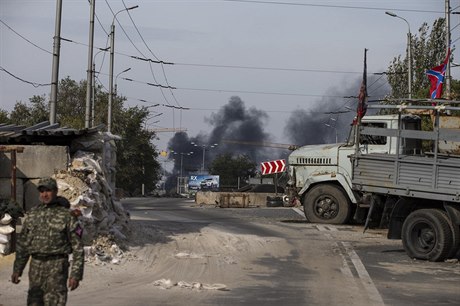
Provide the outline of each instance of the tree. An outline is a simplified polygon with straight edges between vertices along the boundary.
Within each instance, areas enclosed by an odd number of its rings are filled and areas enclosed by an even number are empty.
[[[112,111],[113,133],[121,136],[122,140],[117,143],[118,148],[117,175],[117,181],[128,193],[135,194],[143,183],[147,192],[153,190],[159,178],[160,166],[156,159],[158,155],[155,146],[150,142],[155,138],[155,133],[146,131],[144,127],[149,113],[148,108],[142,107],[123,108],[125,97],[115,96],[112,105]],[[76,82],[68,77],[60,81],[58,91],[58,99],[56,117],[61,126],[77,129],[83,129],[85,125],[86,97],[86,81]],[[31,126],[38,123],[49,120],[49,105],[45,104],[46,99],[44,94],[43,96],[34,96],[29,99],[30,105],[20,101],[16,103],[11,114],[0,110],[0,122],[9,122],[19,125]],[[103,92],[101,86],[95,86],[95,125],[107,124],[108,93]]]
[[[9,124],[10,122],[9,115],[8,117],[8,112],[4,110],[0,109],[0,123],[4,123]]]
[[[123,139],[117,143],[117,184],[129,192],[133,195],[140,195],[142,183],[147,191],[154,190],[156,183],[160,178],[160,173],[161,167],[157,160],[158,154],[150,141],[155,137],[155,133],[141,128],[145,122],[149,112],[146,107],[139,108],[133,107],[123,111],[123,116],[120,116],[115,126],[117,130],[122,131]]]
[[[238,182],[238,178],[247,178],[255,175],[256,171],[256,163],[250,160],[250,158],[246,155],[242,155],[234,156],[230,153],[226,153],[217,156],[213,161],[210,168],[210,174],[220,176],[220,186],[237,186]]]
[[[418,35],[412,35],[411,39],[412,49],[412,98],[429,98],[429,93],[430,83],[425,71],[441,64],[444,60],[446,56],[446,42],[445,19],[440,17],[434,23],[430,34],[429,27],[425,22],[419,29]],[[399,55],[393,59],[387,71],[388,81],[391,87],[391,92],[386,98],[408,98],[408,77],[407,73],[408,61],[407,57]]]

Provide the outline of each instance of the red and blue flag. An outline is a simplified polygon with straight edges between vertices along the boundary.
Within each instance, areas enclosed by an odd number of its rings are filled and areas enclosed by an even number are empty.
[[[436,99],[441,98],[446,69],[449,60],[450,52],[450,48],[446,57],[446,58],[442,64],[431,69],[426,71],[426,73],[431,83],[430,92],[430,98],[432,99]]]

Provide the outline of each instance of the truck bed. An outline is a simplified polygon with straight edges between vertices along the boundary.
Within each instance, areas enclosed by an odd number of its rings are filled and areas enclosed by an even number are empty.
[[[355,164],[352,182],[355,189],[365,192],[371,192],[389,195],[394,195],[438,200],[454,202],[460,202],[460,158],[456,157],[400,155],[399,156],[387,154],[360,154],[351,156]]]

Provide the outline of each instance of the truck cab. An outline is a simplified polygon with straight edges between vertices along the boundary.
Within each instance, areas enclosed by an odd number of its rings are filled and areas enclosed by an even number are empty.
[[[397,137],[372,135],[367,134],[359,137],[359,147],[355,146],[355,140],[359,134],[356,130],[357,125],[352,125],[347,143],[311,145],[301,147],[291,153],[288,159],[289,180],[287,184],[286,192],[290,201],[298,200],[302,203],[307,220],[316,223],[342,224],[348,222],[356,207],[361,204],[365,204],[365,199],[352,190],[352,163],[350,156],[358,150],[363,153],[372,153],[395,154],[397,146]],[[362,117],[360,128],[364,127],[368,130],[379,129],[390,129],[398,130],[399,124],[399,115],[376,115]],[[402,129],[420,130],[421,126],[421,118],[413,115],[402,115]],[[421,142],[410,139],[403,139],[404,143],[399,146],[401,153],[420,150]]]

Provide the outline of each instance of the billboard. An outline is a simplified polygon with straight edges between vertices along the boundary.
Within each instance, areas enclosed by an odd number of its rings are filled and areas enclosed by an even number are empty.
[[[189,178],[189,190],[193,190],[197,191],[200,190],[205,191],[214,190],[218,190],[219,186],[219,176],[217,175],[191,175]]]

